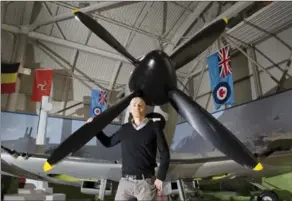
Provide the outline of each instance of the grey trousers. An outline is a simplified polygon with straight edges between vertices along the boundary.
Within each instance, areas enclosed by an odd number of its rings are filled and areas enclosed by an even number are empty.
[[[152,201],[156,200],[157,190],[155,185],[154,184],[155,178],[150,179],[150,178],[145,179],[141,180],[134,180],[130,179],[122,178],[119,183],[115,198],[115,201],[133,200],[137,199],[139,201]]]

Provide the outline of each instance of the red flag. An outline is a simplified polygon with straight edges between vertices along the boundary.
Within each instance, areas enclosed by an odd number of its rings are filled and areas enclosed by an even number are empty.
[[[31,96],[31,101],[37,102],[41,102],[42,96],[50,96],[52,82],[52,78],[53,70],[51,69],[36,69],[35,72],[34,80],[32,98]]]

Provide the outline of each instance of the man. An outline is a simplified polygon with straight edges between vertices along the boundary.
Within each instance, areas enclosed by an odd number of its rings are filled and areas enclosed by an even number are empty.
[[[111,147],[121,143],[122,161],[122,177],[119,184],[115,198],[115,200],[131,200],[136,198],[138,200],[155,200],[157,193],[157,189],[159,194],[162,192],[163,185],[169,166],[170,155],[169,150],[163,131],[158,122],[154,122],[149,120],[145,117],[146,113],[146,105],[143,99],[139,97],[134,97],[130,103],[131,113],[133,118],[131,122],[122,125],[120,129],[110,137],[109,137],[102,132],[98,133],[96,136],[104,146]],[[155,177],[156,157],[157,147],[161,155],[160,166],[157,173],[157,177]],[[87,122],[91,122],[93,118],[89,118]]]

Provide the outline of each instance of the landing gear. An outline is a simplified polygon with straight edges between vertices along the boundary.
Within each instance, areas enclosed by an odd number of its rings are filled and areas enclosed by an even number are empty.
[[[186,201],[186,197],[184,183],[183,181],[179,179],[178,181],[177,179],[177,184],[179,193],[179,197],[181,201]]]
[[[256,195],[252,195],[250,199],[250,201],[278,201],[279,199],[277,194],[273,191],[266,188],[260,184],[254,182],[250,182],[251,184],[261,190],[261,192],[260,193]],[[254,198],[257,197],[257,199]]]
[[[278,201],[278,196],[275,192],[266,190],[264,191],[258,196],[257,201]]]

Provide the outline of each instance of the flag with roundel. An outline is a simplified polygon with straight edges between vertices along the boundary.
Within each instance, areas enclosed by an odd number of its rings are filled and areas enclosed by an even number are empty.
[[[93,89],[91,92],[91,100],[90,113],[90,117],[94,117],[98,115],[107,109],[107,92],[105,91]]]
[[[234,89],[233,84],[232,69],[230,65],[231,57],[230,59],[229,52],[229,46],[226,46],[207,57],[207,62],[209,70],[209,74],[213,100],[214,100],[215,108],[217,110],[223,105],[230,105],[234,104]]]

